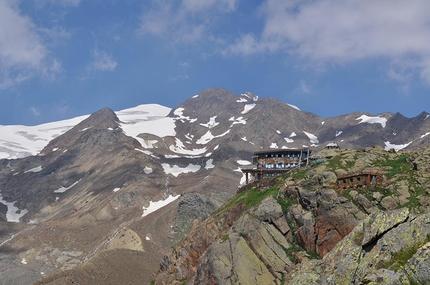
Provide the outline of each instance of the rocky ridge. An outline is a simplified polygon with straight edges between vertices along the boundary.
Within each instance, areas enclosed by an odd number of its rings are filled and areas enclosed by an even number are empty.
[[[172,249],[172,253],[164,258],[160,266],[161,272],[154,276],[154,284],[425,284],[429,283],[430,219],[427,205],[430,196],[428,164],[430,160],[430,148],[422,149],[416,152],[398,153],[385,151],[379,148],[369,148],[361,150],[334,151],[326,150],[319,153],[326,161],[315,164],[308,169],[299,170],[273,180],[271,187],[266,181],[252,189],[241,192],[205,221],[195,223],[190,235]],[[382,187],[352,188],[340,191],[336,187],[336,178],[339,174],[364,172],[370,168],[384,174],[387,180]],[[395,206],[385,203],[383,199],[393,199]]]

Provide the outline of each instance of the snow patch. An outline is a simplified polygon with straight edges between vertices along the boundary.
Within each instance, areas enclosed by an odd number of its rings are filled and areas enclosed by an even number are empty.
[[[16,201],[12,202],[8,202],[2,199],[4,198],[0,195],[0,203],[1,203],[7,207],[7,211],[6,216],[7,222],[12,222],[19,223],[19,219],[27,213],[29,212],[26,209],[20,210],[16,207],[13,205],[17,202]]]
[[[94,126],[90,126],[92,127],[89,127],[79,130],[79,132],[83,132],[87,130],[92,128]]]
[[[172,136],[176,136],[175,127],[176,127],[174,118],[166,117],[172,109],[156,104],[146,104],[116,112],[117,115],[121,122],[120,126],[125,134],[137,140],[141,145],[145,144],[143,140],[137,136],[143,133],[149,133],[159,137]]]
[[[218,123],[220,122],[216,122],[215,120],[217,116],[212,116],[214,117],[211,117],[208,123],[204,124],[200,123],[200,125],[206,127],[210,129],[220,124]]]
[[[196,141],[197,144],[205,144],[209,143],[212,139],[222,137],[229,133],[230,131],[231,130],[227,130],[227,131],[221,134],[216,136],[212,135],[211,131],[207,131],[207,133],[201,137],[201,138]]]
[[[282,133],[278,130],[275,131],[279,134],[280,134]]]
[[[290,136],[291,137],[295,137],[296,135],[295,131],[294,133],[293,131]]]
[[[337,137],[343,133],[343,131],[336,131],[335,137]]]
[[[427,133],[421,136],[420,138],[423,138],[430,134],[430,132],[427,132]]]
[[[143,171],[144,171],[145,174],[149,174],[153,172],[153,169],[149,167],[145,167]]]
[[[322,121],[321,124],[324,125],[325,121]]]
[[[246,174],[242,172],[241,168],[240,167],[238,168],[235,170],[233,170],[241,173],[242,173],[242,176],[239,182],[239,185],[244,185],[246,182]]]
[[[206,163],[205,169],[212,169],[216,166],[213,164],[213,159],[209,159]]]
[[[359,117],[355,120],[362,120],[357,124],[366,123],[373,124],[377,123],[381,124],[382,127],[385,128],[387,120],[386,118],[380,117],[372,117],[365,115],[363,115]]]
[[[154,155],[153,154],[151,151],[138,149],[139,148],[135,148],[135,150],[150,156],[154,158],[158,159],[160,158]]]
[[[246,120],[241,116],[242,117],[238,117],[236,120],[235,117],[231,117],[229,120],[229,121],[233,121],[233,124],[232,122],[231,127],[236,124],[244,124],[244,125],[246,124]]]
[[[40,172],[43,168],[40,166],[36,167],[25,171],[24,173],[33,172],[37,173],[35,172]]]
[[[59,189],[55,190],[54,189],[54,193],[63,193],[75,186],[80,180],[77,181],[70,186],[69,187],[65,187],[61,186]]]
[[[115,188],[114,187],[113,192],[116,192],[120,190],[122,188]]]
[[[300,110],[296,105],[288,104],[287,105],[295,109],[300,111]]]
[[[165,173],[167,174],[171,174],[176,177],[178,177],[179,174],[192,172],[194,173],[200,170],[201,166],[199,165],[190,164],[186,167],[182,168],[176,165],[170,166],[170,165],[166,163],[162,163],[161,166],[162,166]]]
[[[305,131],[303,131],[308,138],[309,138],[310,142],[310,143],[315,144],[319,143],[317,136],[316,136],[313,134],[309,133]]]
[[[278,148],[278,147],[276,143],[272,143],[270,146],[270,148]]]
[[[164,200],[162,200],[154,202],[150,201],[150,203],[148,207],[143,207],[143,212],[142,217],[144,217],[151,213],[156,211],[161,208],[169,204],[174,201],[180,197],[180,195],[174,196],[170,195]]]
[[[88,117],[89,116],[82,116],[66,120],[49,123],[33,126],[12,125],[6,126],[0,126],[0,132],[1,136],[0,145],[0,159],[6,158],[11,159],[21,158],[32,155],[36,155],[53,139],[69,130]]]
[[[240,165],[251,165],[252,163],[250,161],[244,160],[237,160],[237,163]]]
[[[284,140],[288,143],[292,143],[295,141],[293,139],[287,138],[285,136]]]
[[[247,141],[246,135],[245,137],[240,138],[244,141]]]
[[[189,116],[184,116],[183,114],[184,108],[180,107],[181,108],[177,108],[174,112],[174,115],[177,117],[174,119],[179,120],[181,120],[181,122],[190,121],[188,122],[193,123],[198,120],[196,119],[198,118],[192,119],[191,120]]]
[[[257,105],[255,104],[247,104],[244,106],[244,110],[240,113],[243,114],[245,114],[249,112],[251,110]]]
[[[201,155],[207,151],[207,148],[196,149],[190,150],[186,149],[183,143],[177,138],[175,138],[175,146],[171,145],[169,148],[171,151],[179,154],[190,155],[194,155],[196,156]]]
[[[241,98],[239,99],[235,102],[243,103],[244,102],[248,102],[248,100],[244,98]]]
[[[400,145],[393,144],[388,141],[384,142],[385,144],[385,150],[395,149],[396,151],[399,150],[406,148],[408,145],[412,143],[412,141],[408,143],[404,144],[400,144]]]
[[[198,95],[195,95],[191,98],[196,98],[200,95],[196,94]]]
[[[155,148],[155,144],[159,142],[156,140],[147,140],[141,139],[141,143],[142,147],[147,148]]]
[[[286,146],[282,146],[281,150],[282,149],[297,149],[293,147],[294,148],[291,148]]]

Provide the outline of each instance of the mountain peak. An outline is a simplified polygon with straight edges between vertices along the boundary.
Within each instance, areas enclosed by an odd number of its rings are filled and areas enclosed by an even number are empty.
[[[81,128],[92,127],[96,126],[106,128],[114,128],[118,126],[119,119],[113,110],[109,108],[104,108],[92,114],[86,119],[77,125],[76,128]]]
[[[54,139],[43,149],[41,153],[45,154],[53,149],[63,148],[68,147],[74,147],[76,143],[83,134],[87,131],[95,132],[99,135],[94,136],[94,138],[99,136],[101,133],[115,130],[119,128],[119,120],[117,116],[113,110],[109,108],[104,108],[92,114],[87,118],[82,121],[67,132],[60,136]]]

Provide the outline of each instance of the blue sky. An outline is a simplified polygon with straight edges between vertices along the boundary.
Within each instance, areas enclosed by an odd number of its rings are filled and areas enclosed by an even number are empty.
[[[1,0],[0,5],[0,125],[18,124],[33,125],[92,113],[104,107],[120,110],[141,104],[154,103],[174,107],[203,90],[212,87],[223,87],[238,94],[248,91],[262,97],[273,97],[323,117],[327,117],[359,111],[374,114],[386,112],[399,112],[411,118],[423,111],[429,111],[430,101],[430,1],[426,0],[320,0],[316,1],[308,0],[150,0],[146,1],[128,0]]]

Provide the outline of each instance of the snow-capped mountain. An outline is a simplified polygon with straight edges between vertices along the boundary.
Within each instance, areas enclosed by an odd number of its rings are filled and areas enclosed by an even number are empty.
[[[301,110],[297,107],[271,98],[260,99],[250,93],[245,93],[238,96],[224,89],[214,88],[202,92],[173,109],[155,104],[142,105],[116,112],[124,133],[138,140],[143,147],[150,147],[150,141],[138,137],[139,134],[150,134],[162,138],[167,136],[175,137],[177,144],[170,147],[171,152],[192,155],[204,153],[205,146],[209,141],[228,135],[240,136],[242,140],[263,148],[292,148],[309,147],[320,148],[333,141],[348,148],[355,148],[378,145],[388,148],[400,149],[418,147],[426,142],[430,131],[429,114],[424,112],[413,118],[407,118],[398,113],[394,114],[388,113],[373,115],[361,113],[355,113],[327,118],[323,118]],[[22,126],[18,125],[0,126],[0,158],[13,159],[37,154],[53,139],[66,132],[90,115],[86,115],[66,120],[34,126]]]
[[[386,113],[377,115],[355,113],[329,118],[323,118],[272,98],[261,99],[251,93],[235,94],[220,88],[212,88],[192,97],[173,109],[154,104],[140,106],[115,112],[109,109],[103,109],[91,115],[32,127],[18,126],[0,126],[0,249],[7,247],[10,260],[16,264],[21,262],[20,272],[34,281],[46,274],[71,268],[102,253],[127,260],[136,258],[142,263],[148,264],[148,270],[154,272],[163,253],[192,227],[192,220],[204,218],[235,193],[243,178],[240,167],[251,164],[253,151],[264,149],[308,147],[317,151],[335,140],[342,148],[358,148],[379,145],[385,148],[405,149],[418,147],[429,143],[430,125],[429,114],[424,112],[414,118],[406,118],[399,114]],[[141,252],[137,257],[130,250]]]

